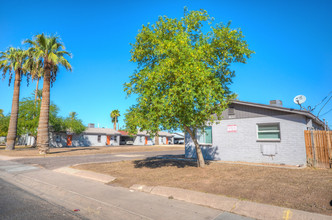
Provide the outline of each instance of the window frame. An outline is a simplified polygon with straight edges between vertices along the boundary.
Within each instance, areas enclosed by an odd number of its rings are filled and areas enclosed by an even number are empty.
[[[256,126],[256,140],[259,142],[280,142],[281,140],[281,130],[280,123],[278,122],[271,122],[267,123],[257,123]],[[277,133],[278,131],[279,137],[280,138],[271,138],[265,139],[259,138],[259,133]],[[274,126],[277,125],[278,129],[279,130],[273,130],[259,131],[259,126]]]
[[[196,132],[196,136],[197,142],[200,144],[198,145],[212,146],[213,144],[212,126],[205,126],[203,132],[201,132],[201,129],[198,129]],[[205,129],[208,127],[212,128],[211,129],[211,143],[206,143],[206,134]],[[203,136],[204,144],[203,142],[201,143],[198,137],[202,135],[205,135]]]

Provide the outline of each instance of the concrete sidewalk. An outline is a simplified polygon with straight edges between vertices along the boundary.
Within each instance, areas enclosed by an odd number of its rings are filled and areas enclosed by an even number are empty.
[[[250,220],[248,218],[227,213],[211,208],[201,206],[185,202],[142,192],[138,192],[130,189],[119,187],[110,186],[94,180],[82,178],[76,175],[70,175],[29,165],[22,164],[11,161],[0,161],[0,178],[14,185],[23,190],[39,197],[51,203],[57,204],[69,210],[79,210],[79,214],[89,219],[147,219],[184,220],[191,219],[195,220],[206,219],[215,219]]]
[[[188,202],[209,207],[228,212],[257,219],[276,219],[299,220],[332,220],[332,216],[328,216],[315,213],[269,205],[254,202],[246,201],[228,197],[211,194],[176,188],[159,186],[133,185],[130,189],[174,199]],[[106,179],[112,181],[116,178],[113,177],[88,171],[90,173],[84,173],[83,171],[70,168],[61,168],[56,171],[79,176],[85,178],[91,178],[104,183]]]

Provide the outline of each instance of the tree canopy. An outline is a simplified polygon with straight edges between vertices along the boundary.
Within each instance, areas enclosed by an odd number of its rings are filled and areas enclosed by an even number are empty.
[[[185,15],[180,19],[161,16],[156,23],[144,25],[137,35],[131,50],[131,61],[137,64],[136,70],[130,77],[130,82],[125,84],[125,90],[128,96],[132,94],[138,94],[137,104],[132,106],[127,112],[125,120],[130,131],[147,130],[151,133],[156,134],[158,130],[175,130],[179,129],[187,131],[191,136],[195,143],[197,154],[201,154],[195,135],[196,129],[203,129],[206,124],[220,118],[223,111],[235,96],[229,89],[236,72],[231,68],[231,63],[245,63],[253,52],[248,46],[240,29],[233,29],[230,22],[226,24],[219,23],[213,26],[213,20],[204,9],[199,11],[185,11]],[[197,155],[200,159],[200,166],[203,166],[202,155]]]

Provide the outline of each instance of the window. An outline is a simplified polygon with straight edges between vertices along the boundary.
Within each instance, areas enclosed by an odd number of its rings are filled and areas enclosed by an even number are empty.
[[[257,124],[257,140],[266,141],[279,141],[280,139],[280,127],[279,123],[275,123],[271,124]]]
[[[203,129],[204,130],[198,129],[197,132],[197,139],[200,144],[212,144],[212,127],[210,126],[208,126]]]
[[[144,137],[140,136],[139,137],[139,142],[142,143],[143,141],[142,137],[143,138]]]
[[[235,115],[235,111],[234,107],[229,107],[228,110],[228,115]]]
[[[101,135],[98,135],[98,143],[102,142],[101,141]]]

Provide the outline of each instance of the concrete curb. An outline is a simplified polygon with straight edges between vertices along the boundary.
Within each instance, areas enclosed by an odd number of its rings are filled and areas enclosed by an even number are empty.
[[[113,181],[116,179],[115,177],[103,174],[93,172],[89,171],[75,169],[67,167],[60,167],[62,168],[54,169],[53,171],[71,175],[78,176],[84,178],[90,179],[101,182],[106,183]]]
[[[0,160],[7,161],[11,160],[20,159],[24,157],[19,157],[5,156],[1,155],[0,158]]]
[[[298,210],[285,208],[276,206],[241,200],[233,198],[211,194],[176,188],[170,187],[156,186],[154,187],[134,184],[130,189],[149,193],[157,195],[184,201],[200,205],[208,206],[217,209],[252,218],[266,220],[266,219],[277,220],[283,219],[292,220],[332,220],[332,216],[325,215]]]

